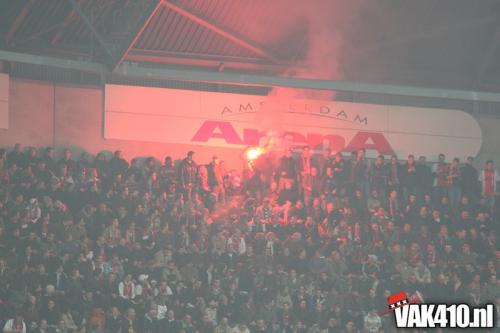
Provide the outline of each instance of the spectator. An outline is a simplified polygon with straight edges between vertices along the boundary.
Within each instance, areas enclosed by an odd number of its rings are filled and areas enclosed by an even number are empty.
[[[115,151],[113,157],[109,162],[109,171],[112,176],[122,175],[123,176],[126,172],[129,166],[128,162],[122,158],[122,153],[120,150],[116,150],[118,151]]]
[[[26,166],[27,160],[26,156],[23,152],[23,148],[21,144],[17,143],[14,147],[14,150],[10,152],[6,155],[7,164],[6,167],[11,168],[15,164],[18,168],[22,169]]]
[[[232,333],[250,333],[250,331],[246,325],[242,323],[238,324],[233,328]]]
[[[122,320],[120,332],[135,333],[142,333],[139,325],[139,321],[136,318],[136,312],[134,308],[129,308],[126,310],[126,314],[125,316]]]
[[[377,315],[376,310],[372,310],[365,316],[364,321],[364,326],[367,332],[372,333],[380,332],[379,331],[382,326],[381,318]]]
[[[16,315],[15,317],[8,320],[5,324],[3,328],[3,332],[6,333],[25,333],[27,332],[27,328],[22,316],[20,315]]]
[[[233,331],[229,325],[228,320],[228,318],[224,317],[223,317],[219,325],[215,327],[214,333],[232,333],[232,331]]]
[[[427,165],[426,156],[420,156],[416,164],[417,186],[417,194],[419,198],[427,194],[432,194],[433,178],[432,169]]]
[[[377,192],[380,196],[385,197],[386,195],[386,189],[388,177],[388,174],[386,166],[384,163],[384,159],[383,155],[379,155],[376,159],[374,164],[371,167],[369,171],[370,185],[370,189]]]
[[[480,195],[479,182],[479,177],[477,169],[473,166],[474,158],[469,156],[467,159],[465,164],[461,167],[460,171],[461,179],[460,184],[461,190],[463,195],[467,196],[469,198],[476,198]]]
[[[445,161],[445,155],[441,153],[438,157],[438,163],[435,164],[433,168],[434,184],[434,194],[435,198],[441,198],[448,195],[448,189],[450,184],[449,181],[449,165]]]
[[[180,171],[180,185],[184,192],[185,198],[189,198],[193,189],[196,184],[197,176],[197,168],[196,164],[193,159],[194,153],[193,151],[189,151],[186,158],[182,161],[179,169]]]
[[[406,164],[402,168],[402,172],[401,176],[402,180],[401,182],[403,190],[403,194],[406,198],[411,194],[417,194],[417,182],[418,184],[417,170],[413,155],[409,154]]]
[[[492,160],[488,160],[485,165],[484,169],[481,171],[480,175],[479,180],[481,184],[482,196],[486,198],[487,205],[489,206],[491,213],[495,204],[495,198],[497,194],[497,185],[499,180],[499,176],[498,171],[494,169],[494,164]]]
[[[497,284],[496,274],[500,269],[497,255],[497,213],[491,209],[491,198],[481,198],[478,193],[453,197],[453,181],[445,185],[444,195],[433,197],[429,187],[430,172],[423,158],[400,167],[396,156],[387,165],[380,156],[371,166],[362,150],[354,152],[351,161],[345,161],[339,152],[331,162],[324,156],[316,159],[308,149],[297,162],[290,151],[267,170],[259,170],[259,163],[242,178],[233,170],[230,177],[242,183],[228,182],[223,167],[213,179],[225,194],[226,202],[215,205],[211,186],[204,186],[203,169],[216,168],[223,161],[214,160],[198,168],[190,153],[176,169],[171,157],[159,168],[152,158],[134,160],[131,166],[117,155],[111,164],[102,153],[77,165],[77,174],[68,173],[68,161],[49,171],[46,157],[37,162],[34,153],[24,167],[0,165],[3,177],[0,198],[0,323],[3,328],[21,307],[27,329],[41,332],[85,330],[89,332],[212,332],[216,330],[234,332],[350,332],[376,330],[393,331],[394,324],[376,316],[376,310],[386,308],[386,296],[401,290],[422,294],[429,303],[455,300],[454,292],[469,304],[492,303]],[[491,164],[476,177],[491,196],[496,193],[494,168]],[[405,181],[412,164],[416,170],[415,190]],[[446,168],[448,177],[459,164],[453,162]],[[461,191],[466,173],[458,173]],[[182,182],[192,184],[186,194]],[[400,182],[410,195],[403,196]],[[460,169],[472,173],[468,164]],[[308,173],[298,174],[306,168]]]
[[[460,199],[461,195],[461,186],[460,188],[461,178],[459,164],[459,158],[454,158],[449,167],[448,181],[449,183],[449,200],[452,207],[455,207],[458,203]]]
[[[65,167],[67,171],[70,175],[76,175],[77,169],[77,165],[75,161],[71,158],[71,151],[68,147],[64,150],[64,154],[63,157],[59,160],[58,165],[61,166],[65,166]]]
[[[339,189],[343,189],[344,187],[346,178],[345,177],[345,162],[341,153],[339,152],[335,154],[335,157],[332,163],[332,172],[334,181],[334,185]]]

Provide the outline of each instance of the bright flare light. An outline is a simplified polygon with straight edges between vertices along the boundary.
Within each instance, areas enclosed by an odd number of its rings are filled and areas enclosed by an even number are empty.
[[[247,160],[252,161],[256,160],[260,156],[264,153],[264,149],[260,147],[252,147],[247,150],[245,155],[247,159]]]

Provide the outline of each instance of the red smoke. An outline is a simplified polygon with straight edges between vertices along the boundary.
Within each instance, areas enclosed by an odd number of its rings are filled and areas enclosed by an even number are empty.
[[[297,1],[279,0],[266,1],[264,7],[256,6],[252,14],[251,25],[245,27],[245,33],[254,40],[273,49],[273,45],[277,45],[275,52],[282,50],[290,50],[294,54],[279,54],[280,58],[288,59],[293,58],[297,63],[286,71],[285,75],[305,78],[335,80],[343,78],[342,63],[343,48],[346,47],[346,36],[352,24],[360,6],[360,0],[339,1],[327,0]],[[334,95],[330,92],[306,91],[298,89],[280,88],[273,89],[273,95],[286,98],[293,97],[303,97],[318,99],[332,99]],[[272,24],[269,23],[269,16],[272,12]]]

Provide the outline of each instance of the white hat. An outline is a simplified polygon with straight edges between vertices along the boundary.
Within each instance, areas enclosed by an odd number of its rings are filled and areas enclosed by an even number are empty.
[[[141,282],[143,282],[147,280],[149,276],[146,274],[141,274],[138,276],[138,280]]]

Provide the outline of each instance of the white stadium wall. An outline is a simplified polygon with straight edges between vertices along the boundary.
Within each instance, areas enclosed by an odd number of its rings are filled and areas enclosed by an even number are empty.
[[[284,144],[320,146],[330,145],[333,150],[349,150],[358,145],[375,146],[389,154],[393,152],[404,158],[407,153],[422,154],[434,161],[439,152],[445,152],[449,158],[457,156],[462,159],[469,155],[477,155],[478,163],[490,158],[500,159],[500,117],[474,117],[459,110],[449,110],[301,100],[286,103],[278,99],[263,101],[263,97],[256,96],[107,85],[105,103],[102,89],[58,85],[10,78],[8,99],[8,129],[0,128],[0,146],[10,146],[18,142],[28,145],[43,146],[70,146],[76,150],[84,149],[94,154],[102,150],[122,150],[126,158],[137,156],[154,156],[161,159],[168,154],[176,159],[181,158],[191,149],[197,152],[196,159],[201,162],[209,161],[212,155],[223,155],[230,167],[241,168],[241,152],[250,144],[275,142],[274,133],[287,133]]]
[[[54,146],[61,148],[69,146],[77,152],[85,150],[93,154],[103,150],[107,151],[122,150],[125,158],[129,159],[136,156],[154,156],[162,160],[167,153],[176,158],[182,158],[194,146],[188,145],[165,143],[154,143],[109,139],[104,139],[103,134],[104,123],[102,93],[101,89],[77,86],[57,85],[35,81],[19,80],[11,78],[9,90],[9,129],[0,129],[0,147],[11,147],[17,142],[27,146],[31,145],[39,147]],[[232,150],[224,148],[216,148],[204,149],[195,147],[198,161],[208,160],[214,154],[229,157],[228,164],[241,167],[239,157],[232,158]]]
[[[428,156],[431,161],[441,152],[464,159],[470,155],[475,155],[480,151],[482,137],[479,125],[473,117],[464,111],[338,102],[298,99],[294,100],[260,96],[141,87],[106,85],[104,138],[136,141],[193,144],[214,147],[225,147],[240,151],[250,145],[264,145],[271,140],[275,142],[287,138],[280,145],[322,147],[329,146],[335,151],[350,151],[361,146],[369,149],[372,157],[380,153],[405,157],[410,153]]]

